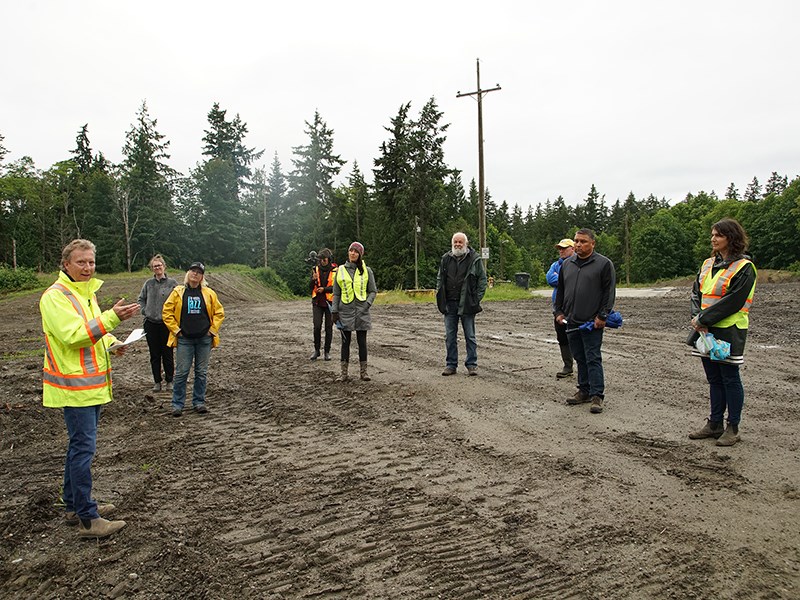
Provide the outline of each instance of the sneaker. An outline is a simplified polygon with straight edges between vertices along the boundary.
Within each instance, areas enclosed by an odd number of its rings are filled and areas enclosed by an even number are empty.
[[[113,504],[107,503],[102,504],[98,503],[97,507],[97,511],[100,517],[104,517],[108,516],[114,512],[116,507]],[[75,526],[79,524],[80,520],[74,511],[66,511],[64,517],[65,523],[70,526]]]
[[[568,405],[578,405],[590,402],[591,398],[588,393],[578,390],[575,395],[565,400]]]
[[[196,406],[195,405],[194,410],[195,412],[200,414],[204,414],[208,412],[206,407],[205,404],[201,404]]]
[[[561,371],[557,372],[556,375],[557,379],[561,379],[573,376],[573,372],[574,373],[572,369],[567,369],[565,366]]]
[[[166,391],[168,392],[172,392],[173,390],[173,382],[171,381],[167,381],[166,384]]]
[[[182,409],[180,408],[173,408],[172,412],[172,416],[175,417],[181,417],[182,415]]]
[[[591,396],[591,403],[590,412],[596,414],[603,412],[603,398],[596,396]]]
[[[707,420],[703,428],[693,432],[688,435],[689,439],[720,438],[725,430],[722,422],[714,422]]]
[[[727,427],[724,432],[719,438],[716,442],[716,446],[732,446],[737,443],[740,439],[738,432],[738,426],[728,423]]]
[[[450,376],[456,374],[456,369],[448,367],[442,372],[442,376]]]
[[[151,391],[155,392],[159,392],[162,390],[162,386],[161,382],[156,382],[151,389]]]
[[[320,355],[320,352],[317,350],[315,350],[309,358],[310,360],[315,361],[317,360]]]
[[[84,538],[105,538],[117,532],[126,526],[126,522],[121,520],[114,521],[110,521],[101,517],[96,519],[92,519],[88,528],[84,527],[83,523],[79,522],[78,536]]]
[[[477,376],[477,367],[473,367],[469,367],[467,368],[468,374],[467,372],[468,376]]]

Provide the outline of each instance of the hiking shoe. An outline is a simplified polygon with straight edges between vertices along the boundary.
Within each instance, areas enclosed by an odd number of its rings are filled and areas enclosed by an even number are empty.
[[[470,376],[477,376],[477,367],[468,367],[467,370],[468,371],[467,375]]]
[[[151,389],[151,391],[155,392],[159,392],[162,390],[162,386],[161,382],[156,382]]]
[[[175,417],[181,417],[182,415],[182,409],[180,408],[173,408],[172,412],[172,416]]]
[[[105,517],[113,513],[116,507],[112,504],[108,503],[102,504],[98,503],[97,507],[97,511],[100,517]],[[75,511],[66,511],[64,517],[65,523],[70,526],[75,526],[79,524],[80,520]]]
[[[168,392],[172,392],[173,390],[173,382],[171,381],[167,381],[166,384],[166,391]]]
[[[557,379],[561,379],[569,377],[573,375],[574,371],[570,368],[564,367],[562,370],[556,373],[556,377]]]
[[[324,361],[330,361],[331,359],[330,353],[326,351],[324,354]]]
[[[320,355],[320,352],[317,350],[315,350],[309,358],[309,359],[313,361],[317,360]]]
[[[596,414],[600,414],[603,410],[603,398],[595,395],[591,397],[591,403],[590,412]]]
[[[691,439],[721,438],[719,437],[723,435],[724,430],[722,422],[713,422],[708,419],[703,428],[689,434],[688,437]]]
[[[84,538],[105,538],[115,533],[125,527],[126,522],[121,520],[114,521],[110,521],[101,517],[96,519],[92,519],[88,528],[84,527],[83,522],[79,522],[78,536]]]
[[[728,423],[727,427],[722,435],[717,439],[716,444],[718,446],[732,446],[737,443],[740,439],[738,432],[738,426],[730,423]]]
[[[450,376],[456,374],[456,369],[448,367],[442,372],[442,376]]]
[[[578,390],[573,397],[567,398],[565,402],[569,405],[578,405],[590,402],[591,398],[588,393]]]
[[[195,412],[200,414],[204,414],[208,412],[206,407],[205,404],[201,404],[196,406],[195,405],[194,410]]]

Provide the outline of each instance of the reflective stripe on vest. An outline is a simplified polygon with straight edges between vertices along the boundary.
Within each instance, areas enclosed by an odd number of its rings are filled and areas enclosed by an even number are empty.
[[[719,302],[727,292],[731,280],[736,273],[748,264],[753,264],[748,260],[743,258],[732,262],[726,269],[719,269],[715,275],[711,275],[715,258],[711,257],[704,262],[700,274],[701,310],[705,310]],[[735,325],[742,329],[747,329],[749,324],[749,318],[748,314],[752,304],[755,287],[754,283],[743,306],[735,313],[714,324],[715,327],[727,327]]]
[[[80,362],[83,373],[79,375],[72,375],[64,374],[54,360],[54,355],[47,335],[45,335],[45,355],[50,368],[44,367],[43,372],[43,384],[55,387],[72,390],[85,390],[99,388],[108,384],[109,369],[101,372],[94,346],[105,334],[105,329],[99,317],[89,320],[87,314],[78,298],[68,288],[56,282],[51,288],[59,291],[69,300],[75,310],[82,318],[93,345],[89,347],[79,349]]]
[[[367,297],[367,293],[368,273],[366,265],[362,261],[363,274],[356,268],[353,278],[351,277],[345,266],[341,265],[338,269],[337,274],[337,278],[341,291],[341,303],[348,304],[354,301],[354,297],[361,301],[365,301]]]
[[[84,390],[100,388],[107,385],[107,372],[91,375],[66,375],[58,373],[45,369],[43,372],[43,383],[63,389],[76,390]]]

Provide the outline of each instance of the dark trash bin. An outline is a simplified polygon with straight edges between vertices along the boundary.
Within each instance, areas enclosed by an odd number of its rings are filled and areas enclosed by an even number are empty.
[[[525,272],[520,272],[515,274],[515,279],[516,285],[523,288],[528,289],[529,286],[530,274]]]

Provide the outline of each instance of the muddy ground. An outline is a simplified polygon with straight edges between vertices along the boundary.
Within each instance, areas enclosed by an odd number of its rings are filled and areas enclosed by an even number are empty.
[[[309,302],[255,302],[234,291],[219,289],[228,314],[210,369],[207,415],[170,416],[168,396],[151,394],[146,345],[115,361],[115,401],[104,410],[94,470],[96,498],[116,504],[128,528],[104,542],[79,540],[57,508],[66,436],[60,411],[40,407],[41,335],[35,294],[0,301],[4,334],[0,340],[0,598],[51,598],[800,598],[800,436],[798,283],[762,284],[757,291],[743,377],[747,397],[739,444],[729,449],[686,438],[707,416],[708,391],[699,364],[682,345],[687,333],[688,288],[680,287],[660,298],[619,298],[625,328],[605,334],[607,409],[599,415],[563,404],[576,382],[553,377],[560,365],[547,298],[488,304],[478,319],[480,377],[441,377],[444,350],[442,323],[433,305],[375,306],[369,337],[371,382],[333,383],[339,362],[310,362],[311,314]],[[101,294],[137,293],[142,282],[128,279],[109,283]]]

